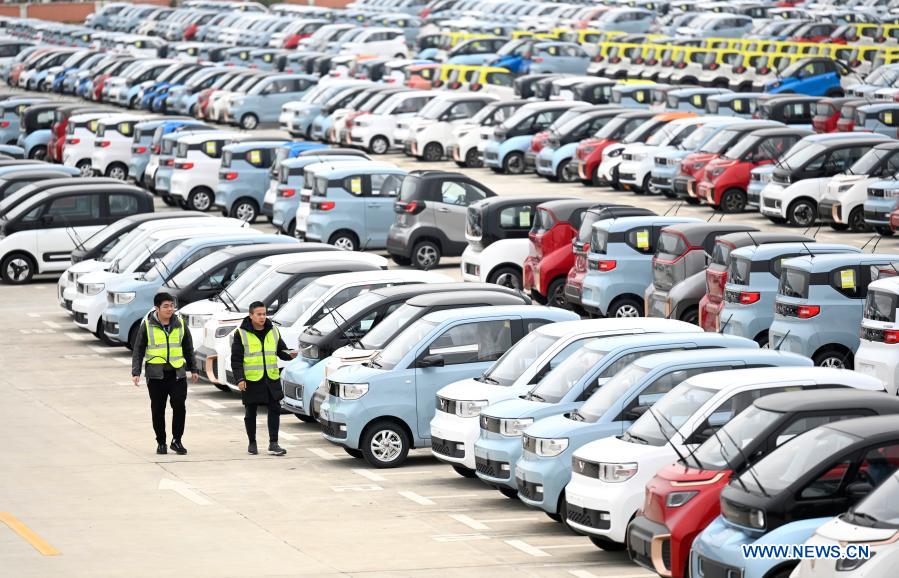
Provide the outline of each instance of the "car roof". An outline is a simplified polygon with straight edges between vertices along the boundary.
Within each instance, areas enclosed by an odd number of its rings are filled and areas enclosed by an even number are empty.
[[[899,263],[899,254],[894,254],[846,253],[829,254],[819,255],[812,257],[807,255],[803,256],[798,256],[787,260],[783,265],[813,272],[828,271],[844,265],[858,264],[862,265],[889,262],[895,262]]]
[[[703,221],[696,218],[659,215],[649,215],[645,216],[634,216],[603,220],[593,224],[594,229],[601,229],[613,232],[617,232],[630,229],[631,227],[644,225],[652,223],[659,223],[663,225],[670,225],[682,223],[698,223]]]
[[[529,298],[521,293],[516,293],[510,289],[493,284],[483,283],[470,283],[433,284],[429,285],[430,290],[439,292],[431,292],[408,299],[407,304],[420,307],[433,307],[459,304],[463,305],[486,299],[494,300],[494,304],[517,304],[530,302]]]
[[[762,231],[757,233],[749,232],[740,232],[727,234],[717,237],[716,243],[728,243],[734,248],[750,245],[758,245],[776,243],[804,242],[809,243],[814,243],[816,239],[796,233],[774,231]]]
[[[536,331],[544,335],[558,339],[567,335],[584,334],[599,332],[607,332],[611,334],[628,331],[661,332],[665,331],[690,333],[698,331],[689,324],[678,320],[658,318],[605,318],[603,319],[594,319],[567,321],[549,324],[539,327]]]
[[[336,286],[371,281],[385,281],[398,280],[411,282],[441,279],[444,275],[409,269],[396,269],[386,270],[374,269],[367,271],[346,272],[333,274],[319,279],[319,283],[328,286]],[[283,269],[279,269],[278,272],[283,272]]]
[[[899,423],[894,416],[874,416],[840,421],[831,423],[824,426],[843,433],[848,434],[873,442],[878,438],[885,435],[889,436],[899,434]]]
[[[259,148],[276,148],[283,144],[286,141],[264,140],[266,141],[258,140],[253,140],[227,145],[221,149],[233,152],[242,152]]]
[[[778,256],[796,251],[803,252],[811,251],[814,255],[817,251],[832,251],[835,249],[844,249],[848,252],[857,253],[861,252],[858,248],[847,245],[832,243],[820,243],[816,242],[806,243],[786,243],[771,243],[763,245],[755,246],[750,245],[738,248],[731,253],[732,258],[738,256],[747,257],[753,260],[769,260]]]
[[[784,126],[763,127],[750,133],[754,136],[761,137],[787,135],[797,134],[804,138],[804,137],[816,134],[812,130],[798,128],[794,126],[785,125]]]
[[[580,209],[586,209],[597,204],[596,200],[572,199],[563,199],[542,203],[538,208],[552,212],[558,220],[567,222],[571,217],[574,212]]]
[[[484,208],[485,207],[491,209],[498,208],[526,203],[538,205],[552,201],[561,200],[556,196],[501,196],[497,196],[485,198],[470,205],[472,207]]]
[[[892,414],[899,413],[899,399],[895,396],[890,396],[878,391],[868,391],[851,388],[818,389],[813,392],[809,391],[784,392],[762,397],[755,401],[754,405],[760,409],[779,413],[796,412],[809,412],[858,409],[869,409],[884,414]],[[800,368],[806,373],[812,372],[816,373],[820,369],[824,369],[828,372],[833,371],[855,373],[847,370],[814,367],[816,368]],[[821,382],[830,382],[829,378],[821,378]],[[850,378],[841,383],[854,383]]]
[[[185,246],[199,245],[203,245],[212,241],[233,239],[236,240],[242,240],[248,237],[255,238],[261,243],[268,241],[279,241],[278,237],[284,237],[270,233],[262,233],[256,230],[250,229],[244,229],[237,227],[233,227],[228,229],[220,235],[213,237],[209,236],[206,230],[203,231],[203,236],[189,239],[184,242]]]
[[[430,312],[423,319],[436,323],[441,323],[459,318],[477,319],[479,317],[506,315],[518,315],[528,318],[550,318],[555,317],[559,319],[570,318],[568,312],[556,308],[521,304],[523,305],[511,305],[476,307],[472,307],[456,310],[449,309]]]
[[[210,131],[195,132],[190,131],[181,133],[172,133],[178,143],[195,144],[202,143],[209,140],[213,140],[229,138],[247,138],[242,134],[234,131],[220,130],[214,130]]]
[[[700,244],[709,234],[715,233],[726,234],[729,232],[750,231],[757,231],[756,228],[750,225],[739,223],[726,223],[695,222],[691,223],[684,223],[671,225],[664,229],[678,232],[682,234],[692,243]]]
[[[751,348],[752,343],[749,339],[731,335],[717,333],[691,331],[687,332],[670,333],[658,332],[650,335],[645,333],[637,334],[620,334],[601,337],[589,341],[584,347],[597,351],[604,351],[609,352],[615,349],[651,345],[663,345],[688,341],[692,341],[702,345],[716,345],[734,348],[742,346]]]
[[[670,352],[648,355],[635,360],[634,364],[646,369],[689,363],[701,363],[736,360],[745,362],[748,366],[755,362],[772,362],[779,359],[787,359],[801,363],[803,359],[808,361],[808,368],[812,365],[811,361],[796,354],[766,349],[748,347],[741,348],[704,349],[690,352],[690,356],[685,356],[683,352]],[[722,389],[738,382],[735,371],[731,371],[735,376],[732,380],[728,374],[728,379],[720,379],[721,372],[711,372],[695,376],[688,380],[694,385],[717,390]],[[749,378],[744,375],[743,379]]]
[[[339,178],[343,176],[362,174],[373,174],[383,172],[397,172],[405,174],[406,170],[393,164],[388,162],[368,161],[364,160],[358,164],[352,161],[341,162],[326,169],[315,169],[319,165],[328,165],[327,161],[315,165],[307,166],[306,171],[314,173],[318,177]]]
[[[283,243],[278,243],[251,245],[241,245],[225,248],[218,252],[236,258],[251,256],[295,253],[317,251],[328,251],[331,246],[323,243],[290,243],[286,241]]]

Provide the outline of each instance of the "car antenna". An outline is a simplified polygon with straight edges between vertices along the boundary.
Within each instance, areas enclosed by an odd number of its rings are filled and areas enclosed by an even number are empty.
[[[792,330],[790,329],[784,335],[773,349],[775,351],[779,351],[781,346]]]
[[[812,236],[813,239],[817,240],[816,238],[820,231],[822,227],[822,226],[820,223]]]
[[[883,238],[881,235],[875,242],[873,246],[872,245],[871,253],[874,254],[879,243]]]
[[[750,239],[755,247],[759,247],[759,243],[755,240],[750,231],[745,231],[747,235]]]
[[[657,423],[660,431],[665,438],[667,443],[670,445],[677,455],[680,461],[688,464],[686,456],[682,455],[665,431],[661,421],[652,407],[648,407],[648,412],[654,419]],[[676,432],[678,432],[674,426],[665,416],[661,416]]]
[[[707,220],[707,223],[711,221],[718,213],[719,212],[718,209],[715,209]]]
[[[806,250],[811,259],[814,259],[815,255],[810,249],[807,245],[805,241],[801,242],[802,245]]]
[[[723,334],[724,330],[731,320],[734,314],[732,313],[728,318],[724,324],[720,327],[718,332],[719,334]]]
[[[671,211],[677,207],[679,207],[682,202],[678,200],[671,204],[671,205],[662,216],[667,216]]]

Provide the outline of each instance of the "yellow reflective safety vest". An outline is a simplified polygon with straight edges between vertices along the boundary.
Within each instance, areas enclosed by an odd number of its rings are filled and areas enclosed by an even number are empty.
[[[277,347],[280,337],[277,327],[272,326],[262,341],[253,333],[242,329],[238,330],[244,349],[243,365],[245,380],[254,382],[259,381],[266,375],[273,380],[279,379],[280,373],[278,368]]]
[[[178,317],[178,322],[168,334],[158,325],[151,323],[149,318],[145,320],[145,327],[147,334],[147,346],[144,360],[146,364],[155,365],[169,364],[177,370],[185,365],[182,348],[182,341],[184,333],[183,321]]]

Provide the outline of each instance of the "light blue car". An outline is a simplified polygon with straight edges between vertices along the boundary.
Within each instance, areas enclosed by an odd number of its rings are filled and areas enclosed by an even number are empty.
[[[649,32],[656,18],[656,13],[650,10],[635,8],[613,8],[603,13],[599,19],[590,23],[591,28],[604,31],[624,32],[634,34],[640,34]]]
[[[276,156],[275,150],[285,142],[284,141],[249,141],[228,145],[222,148],[222,158],[219,170],[219,177],[214,204],[228,214],[251,223],[259,216],[266,192],[270,184],[271,168]]]
[[[446,56],[446,64],[454,64],[481,66],[493,60],[497,57],[497,53],[510,39],[506,37],[498,36],[497,37],[475,38],[463,41],[458,44],[449,51]]]
[[[156,129],[168,123],[177,124],[178,120],[157,119],[149,121],[138,123],[134,126],[134,133],[131,158],[129,162],[128,181],[143,184],[144,173],[152,155],[152,143]]]
[[[891,234],[890,221],[890,213],[897,209],[899,198],[896,193],[899,188],[899,180],[873,181],[868,187],[866,199],[864,203],[864,218],[865,224],[882,234]]]
[[[854,130],[861,131],[879,133],[894,139],[897,135],[897,127],[899,127],[899,103],[893,102],[885,102],[858,107],[856,110],[856,121]]]
[[[581,140],[592,137],[610,121],[620,114],[628,111],[613,106],[601,105],[595,109],[576,116],[570,120],[553,128],[552,132],[537,156],[536,161],[536,173],[551,180],[556,180],[564,182],[573,182],[579,179],[576,168],[570,163]]]
[[[707,104],[708,98],[722,94],[731,93],[730,89],[722,88],[698,87],[688,87],[667,92],[666,101],[666,110],[671,111],[688,112],[702,115],[706,114]]]
[[[245,94],[232,97],[228,114],[229,121],[245,130],[255,129],[260,123],[266,124],[277,123],[281,111],[281,107],[289,102],[301,99],[317,82],[317,78],[311,75],[286,74],[284,75],[273,75],[258,82]]]
[[[879,276],[896,274],[891,264],[899,264],[899,254],[886,254],[844,253],[830,255],[797,257],[783,262],[775,305],[775,316],[769,330],[769,342],[773,348],[798,353],[809,357],[819,366],[853,368],[854,355],[860,344],[859,329],[862,319],[868,285]]]
[[[365,161],[361,163],[341,163],[329,171],[316,170],[311,188],[309,213],[306,222],[305,238],[310,241],[324,242],[349,251],[380,249],[385,249],[389,230],[394,221],[394,204],[407,171],[387,164]]]
[[[327,378],[328,395],[321,407],[319,420],[324,438],[347,449],[352,456],[364,458],[375,468],[395,467],[404,463],[410,448],[439,446],[445,442],[431,436],[430,425],[436,410],[436,391],[458,380],[477,377],[524,335],[543,324],[578,319],[572,312],[554,308],[509,305],[438,311],[424,316],[395,337],[376,357],[364,365],[340,368]],[[467,411],[476,413],[481,406],[470,403]],[[443,453],[454,456],[456,448],[447,448]]]
[[[339,109],[344,108],[362,91],[370,86],[362,84],[348,87],[332,96],[321,108],[312,125],[311,134],[312,140],[324,142],[327,134],[333,124],[332,114]]]
[[[495,171],[510,174],[523,174],[526,170],[525,154],[530,145],[532,136],[547,129],[560,117],[574,107],[590,106],[586,103],[566,101],[550,101],[548,102],[537,102],[525,104],[494,130],[493,134],[488,140],[484,149],[484,165]]]
[[[284,243],[284,236],[242,231],[238,233],[224,232],[218,235],[205,234],[183,242],[159,261],[146,273],[127,275],[123,274],[107,282],[107,305],[102,317],[104,321],[103,330],[107,339],[114,343],[126,344],[129,348],[133,342],[141,320],[153,306],[153,298],[160,287],[169,279],[188,266],[202,258],[221,249],[233,246],[255,244]]]
[[[587,271],[582,284],[581,305],[591,314],[607,317],[639,317],[644,315],[643,293],[652,281],[652,259],[661,230],[667,226],[700,221],[694,218],[665,216],[637,216],[602,220],[594,225],[587,258]]]
[[[368,83],[366,81],[354,80],[352,81],[343,81],[325,85],[320,85],[309,91],[299,100],[299,104],[292,107],[293,115],[287,124],[282,126],[293,136],[298,137],[306,136],[311,137],[312,124],[324,106],[331,98],[350,87]]]
[[[775,299],[778,289],[783,260],[810,254],[816,255],[835,253],[861,253],[858,248],[846,245],[817,243],[773,243],[754,246],[741,247],[731,252],[724,295],[724,306],[719,316],[724,333],[753,339],[763,346],[768,343],[768,331],[774,319]]]
[[[618,336],[594,339],[573,353],[545,376],[531,392],[519,398],[502,401],[489,406],[480,413],[480,436],[474,447],[477,476],[489,485],[494,486],[509,497],[517,497],[518,490],[512,467],[522,455],[521,431],[533,423],[548,417],[565,415],[578,409],[599,392],[609,380],[631,363],[647,355],[672,351],[692,351],[711,348],[752,348],[748,340],[711,333],[657,334]],[[628,391],[611,391],[603,396],[619,395],[628,396]]]
[[[27,98],[13,98],[6,100],[0,101],[0,143],[18,146],[17,142],[20,134],[21,113],[27,108],[32,105],[46,102],[48,99],[41,97],[31,97]]]
[[[592,441],[622,433],[654,403],[681,382],[693,375],[752,367],[785,366],[803,366],[809,364],[809,360],[800,356],[759,349],[754,342],[743,340],[747,347],[731,349],[714,349],[698,351],[689,356],[676,352],[648,355],[637,360],[610,379],[578,410],[565,415],[552,416],[538,421],[524,430],[522,443],[524,450],[516,465],[516,480],[519,498],[525,504],[542,510],[558,521],[566,519],[565,487],[571,479],[571,458],[574,451]]]
[[[676,147],[664,147],[654,153],[653,165],[650,178],[650,189],[653,194],[662,194],[673,198],[676,197],[673,184],[675,177],[679,174],[681,161],[690,154],[698,151],[709,141],[739,119],[731,118],[711,118]],[[759,129],[765,126],[760,124]]]
[[[200,94],[206,89],[223,84],[232,77],[232,69],[223,66],[206,69],[206,75],[198,75],[194,77],[184,85],[173,87],[169,92],[166,98],[166,110],[175,114],[185,114],[195,116],[196,108]]]

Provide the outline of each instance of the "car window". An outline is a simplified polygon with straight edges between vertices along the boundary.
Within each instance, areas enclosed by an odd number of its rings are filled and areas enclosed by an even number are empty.
[[[450,328],[431,343],[428,349],[427,355],[443,355],[445,365],[450,365],[491,361],[498,359],[512,344],[510,319],[460,324]]]
[[[848,472],[852,465],[851,461],[847,459],[835,465],[829,469],[822,475],[803,488],[799,496],[800,499],[812,499],[828,497],[836,494],[842,484],[843,479]]]
[[[63,225],[77,221],[88,221],[100,218],[100,199],[99,195],[88,194],[90,195],[75,195],[59,197],[49,202],[47,209],[42,216],[45,217],[53,217],[53,221]]]
[[[224,286],[228,267],[226,266],[218,269],[211,273],[209,273],[207,278],[203,280],[197,288],[197,290],[213,290],[218,289]]]
[[[501,210],[499,216],[499,224],[502,229],[530,229],[532,222],[532,214],[534,209],[532,205],[522,205],[520,206],[513,206],[507,207]]]
[[[655,253],[656,244],[659,228],[654,229],[656,234],[653,234],[649,227],[641,227],[629,230],[626,234],[625,241],[628,246],[640,253],[650,255]]]
[[[108,197],[109,209],[109,215],[113,217],[118,217],[136,214],[139,209],[139,203],[138,199],[135,195],[127,194],[112,194]]]
[[[464,206],[468,205],[466,188],[461,183],[453,181],[444,181],[441,186],[441,199],[443,203]]]
[[[861,146],[857,147],[849,147],[836,150],[831,153],[828,158],[825,169],[829,174],[837,173],[845,171],[849,167],[869,150],[870,146]]]
[[[859,278],[859,269],[853,265],[832,271],[830,275],[830,284],[832,288],[846,297],[855,299],[863,297],[863,290],[861,282]]]
[[[481,101],[468,101],[455,104],[446,114],[444,120],[449,121],[453,121],[472,117],[476,113],[481,109],[484,103]]]
[[[865,416],[871,414],[859,412],[853,415],[845,414],[805,416],[796,419],[780,432],[775,440],[775,446],[779,446],[800,434],[818,427],[846,419]]]
[[[798,141],[798,137],[793,135],[784,135],[780,136],[775,136],[764,139],[758,144],[752,160],[757,162],[763,160],[773,160],[779,158],[783,153],[787,151]]]
[[[370,176],[371,181],[371,196],[394,197],[398,195],[403,179],[403,175],[389,174],[374,174]]]

